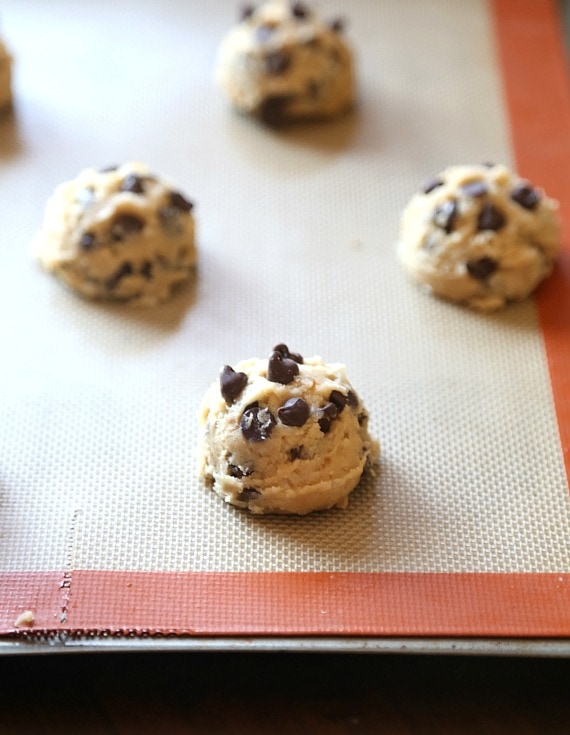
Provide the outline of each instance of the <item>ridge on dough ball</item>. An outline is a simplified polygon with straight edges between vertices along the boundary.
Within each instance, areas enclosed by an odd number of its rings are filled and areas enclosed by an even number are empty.
[[[353,106],[355,91],[353,54],[343,37],[343,21],[339,19],[324,22],[310,5],[298,0],[269,0],[258,5],[248,5],[242,11],[242,19],[226,36],[220,45],[215,74],[217,83],[223,94],[237,110],[258,118],[270,125],[279,125],[301,120],[331,118],[342,114]]]
[[[296,353],[290,353],[285,345],[278,345],[268,359],[253,358],[222,369],[219,380],[212,384],[204,397],[199,416],[202,435],[200,449],[199,474],[212,489],[227,502],[255,513],[305,514],[334,507],[347,508],[350,493],[357,487],[363,473],[379,459],[379,444],[368,433],[368,414],[362,402],[347,379],[344,364],[326,363],[319,357],[304,359]]]
[[[402,214],[398,251],[400,259],[411,278],[438,296],[470,307],[476,310],[489,312],[502,308],[510,302],[527,298],[550,273],[561,245],[558,203],[532,184],[501,165],[452,165],[424,185],[423,190],[412,197]]]
[[[152,306],[168,299],[176,285],[194,276],[197,257],[193,203],[168,182],[150,171],[146,165],[138,162],[129,162],[120,166],[103,169],[86,168],[74,180],[60,184],[46,204],[43,227],[32,244],[32,253],[44,268],[72,289],[86,298],[113,301],[128,301],[135,305]]]

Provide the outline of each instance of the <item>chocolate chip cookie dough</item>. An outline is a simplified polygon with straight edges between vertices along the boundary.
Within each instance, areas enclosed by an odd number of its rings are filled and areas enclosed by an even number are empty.
[[[344,364],[326,364],[319,356],[305,359],[297,353],[290,352],[285,344],[275,346],[269,358],[244,360],[233,367],[226,364],[204,398],[199,418],[203,432],[200,455],[200,474],[216,493],[228,503],[248,509],[253,513],[304,514],[333,507],[346,508],[350,494],[358,484],[363,472],[379,458],[379,444],[369,436],[367,411],[346,377]]]
[[[240,23],[230,31],[221,44],[216,75],[219,86],[232,105],[240,111],[257,117],[272,126],[304,119],[322,119],[334,117],[348,110],[353,104],[354,93],[353,60],[352,53],[343,37],[343,21],[339,19],[322,20],[313,9],[303,2],[292,0],[270,0],[262,4],[244,6]]]
[[[12,67],[12,58],[5,45],[0,38],[0,112],[10,107],[12,103],[11,73]]]
[[[43,228],[32,245],[32,250],[44,268],[80,294],[88,298],[131,302],[138,305],[151,306],[168,299],[175,285],[188,279],[194,274],[197,257],[194,232],[193,204],[179,191],[140,163],[133,162],[103,170],[85,169],[75,180],[59,185],[47,203]]]
[[[413,197],[403,212],[399,248],[401,260],[412,278],[440,297],[461,303],[480,311],[493,311],[504,307],[507,303],[525,298],[551,273],[561,242],[558,204],[541,190],[501,165],[465,165],[450,167],[425,184],[422,191]]]

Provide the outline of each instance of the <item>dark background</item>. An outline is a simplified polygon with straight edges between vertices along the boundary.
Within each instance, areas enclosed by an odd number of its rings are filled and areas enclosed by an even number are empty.
[[[225,653],[179,652],[113,654],[103,653],[6,656],[0,659],[0,734],[99,733],[114,735],[158,733],[177,734],[188,733],[255,734],[315,733],[319,735],[386,733],[401,735],[457,733],[539,735],[570,733],[570,663],[568,659],[374,654]]]

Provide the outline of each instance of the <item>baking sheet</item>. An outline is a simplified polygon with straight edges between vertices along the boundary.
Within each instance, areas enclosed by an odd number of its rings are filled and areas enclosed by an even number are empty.
[[[450,163],[493,160],[516,166],[512,115],[503,88],[492,3],[450,0],[350,3],[349,36],[358,58],[359,104],[355,113],[335,123],[274,132],[230,112],[211,81],[217,45],[236,17],[235,3],[134,2],[26,2],[3,3],[3,33],[16,54],[16,108],[0,127],[3,298],[5,318],[0,326],[4,391],[0,432],[0,569],[8,597],[1,632],[11,635],[18,610],[33,609],[39,631],[144,630],[190,635],[364,635],[510,635],[488,598],[497,581],[518,592],[504,602],[547,596],[542,629],[523,609],[511,635],[570,635],[566,601],[570,566],[570,499],[541,312],[532,300],[486,317],[428,298],[408,283],[393,255],[400,211],[420,183]],[[248,517],[203,489],[195,476],[196,415],[202,394],[223,364],[266,354],[281,340],[297,351],[347,363],[349,377],[366,402],[382,451],[380,474],[365,481],[348,509],[300,519]],[[56,185],[89,165],[100,166],[138,159],[177,182],[196,203],[200,251],[198,281],[153,312],[83,302],[36,269],[25,249],[40,225],[44,202]],[[460,623],[433,624],[460,580],[466,601]],[[345,583],[370,613],[361,618],[343,604]],[[371,610],[390,585],[390,615]],[[292,589],[290,608],[275,614],[271,604]],[[466,609],[483,597],[476,619],[465,621]],[[327,12],[349,14],[343,4],[321,3]],[[247,589],[253,603],[242,599],[235,589]],[[324,573],[328,587],[314,592]]]

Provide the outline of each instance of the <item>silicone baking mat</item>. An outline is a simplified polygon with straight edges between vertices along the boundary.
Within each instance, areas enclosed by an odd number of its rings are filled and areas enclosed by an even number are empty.
[[[217,46],[237,15],[236,2],[24,0],[2,2],[2,32],[15,57],[15,110],[0,120],[1,288],[0,525],[0,635],[9,636],[108,634],[199,636],[456,636],[548,638],[570,636],[570,369],[570,180],[570,104],[559,17],[551,0],[358,0],[320,3],[324,14],[345,14],[358,65],[359,103],[354,113],[336,122],[271,131],[230,111],[212,82]],[[202,395],[223,364],[266,354],[281,340],[300,353],[346,363],[349,377],[367,405],[382,451],[378,475],[366,478],[345,509],[300,518],[254,517],[227,505],[200,484],[195,473],[196,417]],[[418,185],[449,164],[501,161],[541,186],[561,203],[565,246],[555,272],[536,297],[493,315],[480,315],[426,296],[408,282],[394,256],[400,212]],[[135,159],[173,180],[195,201],[201,255],[197,282],[154,311],[90,303],[71,294],[33,265],[26,248],[40,225],[45,201],[55,186],[89,165],[99,167]],[[31,627],[15,628],[15,619],[29,610]]]

